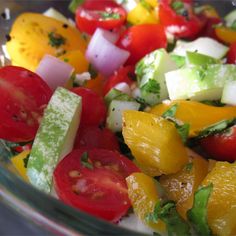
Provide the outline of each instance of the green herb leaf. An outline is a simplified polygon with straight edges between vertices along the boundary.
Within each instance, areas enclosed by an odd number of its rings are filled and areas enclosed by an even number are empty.
[[[236,118],[232,118],[234,119],[225,120],[221,121],[210,126],[206,128],[199,132],[198,136],[196,137],[195,138],[195,139],[199,139],[204,138],[210,135],[212,135],[223,132],[223,131],[232,126],[236,124]]]
[[[90,74],[92,79],[94,79],[98,76],[98,72],[96,70],[91,63],[90,65],[89,63],[88,71]]]
[[[102,18],[106,20],[107,19],[120,19],[120,14],[113,12],[102,12],[101,15]]]
[[[174,118],[175,117],[178,106],[178,104],[175,104],[172,106],[162,114],[163,119],[164,118],[168,118],[169,117]]]
[[[65,44],[66,40],[63,36],[54,32],[50,32],[48,35],[49,39],[49,45],[53,46],[51,47],[59,48],[60,46]]]
[[[84,3],[84,0],[72,0],[70,4],[69,5],[69,10],[73,13],[75,13],[77,8]]]
[[[182,125],[180,125],[176,123],[175,124],[175,125],[179,134],[180,135],[183,142],[184,143],[186,143],[189,135],[190,125],[191,124],[186,123]]]
[[[189,225],[185,221],[178,213],[176,209],[176,203],[173,201],[161,201],[156,204],[154,211],[153,212],[153,213],[147,215],[146,221],[147,220],[154,222],[157,222],[159,218],[161,220],[166,224],[167,230],[169,236],[190,236],[191,234]]]
[[[159,99],[160,95],[160,85],[157,81],[153,79],[149,79],[148,82],[141,87],[142,92],[151,93],[156,94]]]
[[[181,1],[173,1],[171,5],[172,9],[177,10],[184,8],[184,3]]]
[[[24,165],[24,167],[27,168],[28,161],[30,156],[30,154],[29,154],[23,159]]]
[[[81,164],[85,167],[89,169],[93,169],[93,165],[89,162],[89,159],[88,152],[84,152],[81,157]]]
[[[213,184],[208,185],[210,186],[203,187],[198,190],[195,194],[194,197],[194,201],[192,209],[190,209],[187,213],[188,220],[189,220],[198,234],[201,235],[207,236],[212,235],[212,233],[208,225],[207,218],[207,207],[209,198],[213,190]]]

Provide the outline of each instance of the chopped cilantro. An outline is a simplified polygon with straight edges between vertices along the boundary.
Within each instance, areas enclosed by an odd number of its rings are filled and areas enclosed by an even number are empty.
[[[89,159],[88,152],[84,152],[81,157],[81,164],[85,167],[89,169],[93,169],[93,165],[89,162]]]
[[[51,47],[59,48],[60,46],[65,44],[66,40],[62,35],[52,32],[51,31],[48,35],[49,39],[49,45],[53,46]]]
[[[187,141],[188,135],[189,135],[190,125],[187,123],[186,123],[182,125],[178,125],[180,124],[175,123],[175,125],[179,134],[180,135],[183,142],[184,143],[188,142]]]
[[[70,59],[66,58],[65,57],[64,62],[69,62],[69,60]]]
[[[28,161],[30,156],[30,154],[29,154],[23,159],[24,165],[24,167],[27,168]]]
[[[106,19],[104,20],[109,19],[120,19],[120,14],[113,12],[102,12],[101,15],[102,19]]]
[[[210,186],[203,187],[198,190],[195,194],[194,197],[194,201],[192,209],[190,209],[187,213],[188,220],[189,220],[198,234],[198,235],[202,235],[207,236],[212,235],[211,231],[208,225],[207,218],[207,207],[209,198],[213,190],[213,184],[208,185]]]
[[[175,117],[178,106],[178,104],[175,104],[173,105],[161,115],[163,116],[161,117],[166,118],[170,117],[174,118]]]
[[[148,105],[150,104],[146,103],[145,99],[141,98],[142,97],[137,97],[135,100],[141,105],[139,109],[139,111],[144,111],[146,107],[150,106]]]
[[[187,9],[185,9],[184,3],[181,1],[175,1],[173,2],[172,2],[171,6],[174,11],[179,15],[181,15],[185,17],[187,20],[189,17]]]
[[[185,221],[178,213],[176,209],[176,203],[173,201],[161,201],[156,204],[154,211],[146,216],[146,221],[148,222],[152,222],[156,223],[159,219],[163,221],[166,225],[168,234],[170,236],[190,236],[191,234],[189,225]]]
[[[98,76],[98,72],[96,70],[93,66],[92,64],[89,64],[88,72],[90,73],[92,79],[94,79]]]
[[[69,5],[69,10],[73,13],[75,13],[77,8],[79,8],[77,7],[84,3],[84,0],[72,0],[70,4]]]
[[[141,87],[142,92],[151,93],[156,94],[159,99],[160,95],[160,85],[157,81],[153,79],[149,79],[148,82]]]

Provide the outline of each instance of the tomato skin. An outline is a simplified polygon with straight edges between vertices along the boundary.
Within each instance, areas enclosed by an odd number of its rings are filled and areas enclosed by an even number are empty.
[[[216,25],[223,22],[222,21],[220,18],[214,17],[207,17],[206,19],[206,23],[201,32],[200,35],[206,37],[210,37],[214,39],[219,40],[215,32],[214,24],[215,25]]]
[[[1,112],[0,121],[0,138],[14,142],[25,142],[33,140],[36,134],[39,124],[40,120],[43,115],[44,109],[49,101],[50,97],[52,96],[52,92],[48,85],[36,74],[26,69],[20,67],[12,66],[7,66],[0,69],[0,108]]]
[[[107,110],[106,111],[106,106],[101,96],[100,96],[94,92],[90,89],[82,87],[75,87],[77,88],[72,88],[71,91],[78,95],[82,97],[82,111],[80,125],[84,125],[88,126],[89,125],[93,125],[98,126],[104,123],[106,118],[106,114]]]
[[[205,24],[205,20],[204,18],[202,19],[193,13],[192,5],[192,1],[183,1],[185,4],[188,14],[188,18],[181,15],[178,15],[175,11],[171,6],[172,2],[175,2],[172,0],[161,0],[159,6],[159,15],[161,23],[165,28],[168,31],[173,34],[178,38],[195,39],[198,34],[201,30]]]
[[[235,42],[231,44],[227,55],[227,63],[232,64],[236,64],[236,42]]]
[[[110,130],[106,128],[102,128],[95,126],[81,126],[78,131],[75,140],[74,149],[81,148],[91,149],[92,148],[98,148],[111,150],[115,150],[119,151],[119,144],[117,139],[114,133]]]
[[[95,149],[88,151],[88,157],[93,166],[93,169],[89,169],[81,164],[81,157],[84,152],[82,149],[77,149],[72,152],[59,163],[54,172],[55,189],[60,199],[66,203],[77,208],[100,218],[108,220],[116,223],[123,215],[125,215],[130,206],[125,179],[127,176],[134,172],[139,172],[139,169],[129,160],[116,152],[100,149]],[[71,171],[76,172],[80,175],[71,178]]]
[[[219,161],[227,161],[232,162],[236,160],[236,126],[233,126],[226,130],[225,132],[209,136],[205,138],[203,138],[200,142],[201,146],[211,158],[213,158]]]
[[[118,84],[122,82],[124,82],[128,84],[130,87],[134,81],[130,78],[134,76],[135,76],[134,71],[135,70],[134,66],[125,66],[127,67],[122,67],[117,71],[110,77],[108,78],[104,84],[103,90],[103,94],[104,96],[113,88]]]
[[[108,30],[119,28],[125,23],[126,17],[126,12],[123,8],[113,1],[111,0],[87,0],[86,2],[79,7],[78,8],[76,12],[76,24],[79,29],[83,32],[85,32],[91,35],[94,33],[97,28],[102,28]],[[119,18],[117,19],[112,18],[104,19],[101,15],[102,12],[107,13],[114,13],[119,15]]]
[[[162,48],[166,48],[167,46],[167,40],[166,35],[164,29],[161,25],[157,24],[143,24],[141,25],[136,25],[131,27],[125,31],[123,33],[117,43],[117,46],[126,50],[130,52],[130,54],[131,54],[126,63],[128,65],[134,65],[142,58],[147,54],[157,49]],[[141,35],[142,37],[139,36]]]

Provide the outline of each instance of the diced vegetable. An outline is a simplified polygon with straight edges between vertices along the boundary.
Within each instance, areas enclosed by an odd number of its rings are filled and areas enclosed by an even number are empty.
[[[30,182],[36,187],[48,193],[51,191],[52,183],[52,178],[53,172],[59,160],[69,153],[72,150],[75,137],[79,124],[80,120],[81,106],[81,97],[74,94],[63,88],[58,88],[53,95],[45,111],[44,116],[37,134],[33,144],[32,149],[28,163],[27,168],[27,174]]]
[[[229,81],[231,82],[226,82],[223,89],[222,95],[221,102],[229,105],[236,105],[236,81]]]

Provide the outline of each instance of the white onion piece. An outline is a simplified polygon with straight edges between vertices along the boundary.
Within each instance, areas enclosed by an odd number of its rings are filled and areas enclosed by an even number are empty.
[[[50,55],[45,55],[41,61],[40,62],[36,70],[36,72],[49,86],[52,90],[54,90],[59,86],[64,86],[67,81],[71,76],[74,70],[74,68],[70,65],[57,58]]]
[[[81,86],[87,81],[91,80],[91,76],[89,72],[83,72],[85,73],[77,74],[76,73],[75,78],[74,83],[79,84],[77,85]]]
[[[131,90],[128,84],[124,82],[122,82],[117,84],[113,87],[116,89],[128,95],[131,95]]]
[[[104,75],[107,76],[111,75],[116,70],[125,63],[128,58],[130,54],[128,51],[119,48],[112,43],[115,41],[115,36],[113,36],[111,32],[100,29],[97,29],[92,37],[87,49],[86,53],[86,57],[89,62],[100,72]]]

